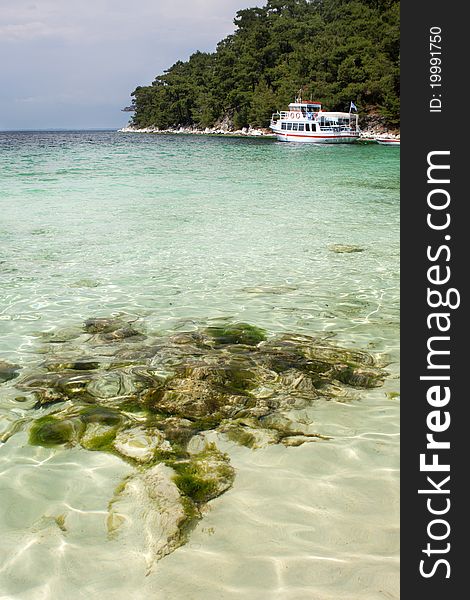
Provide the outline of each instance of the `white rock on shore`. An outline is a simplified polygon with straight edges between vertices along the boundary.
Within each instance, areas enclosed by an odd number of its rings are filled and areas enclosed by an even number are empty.
[[[386,131],[381,131],[373,129],[374,130],[364,130],[360,132],[360,139],[369,140],[375,140],[386,137],[386,138],[400,140],[400,134],[397,134]]]
[[[128,126],[117,131],[122,133],[169,134],[181,134],[204,135],[222,135],[237,136],[260,137],[275,137],[274,134],[264,129],[245,128],[233,131],[226,128],[206,128],[202,130],[197,128],[187,127],[160,129],[155,127],[139,128]]]

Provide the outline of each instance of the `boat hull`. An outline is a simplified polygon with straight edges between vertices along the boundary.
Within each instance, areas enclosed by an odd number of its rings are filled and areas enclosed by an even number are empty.
[[[399,147],[400,145],[400,140],[392,139],[376,139],[377,143],[378,143],[382,145],[392,146]]]
[[[320,133],[304,134],[306,135],[281,132],[273,130],[278,141],[287,142],[303,143],[326,144],[335,144],[354,143],[360,138],[359,133],[340,133],[334,134]]]

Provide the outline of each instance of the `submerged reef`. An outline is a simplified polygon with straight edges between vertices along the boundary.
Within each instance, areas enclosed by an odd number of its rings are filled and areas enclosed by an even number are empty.
[[[7,378],[16,377],[12,385],[35,401],[35,417],[28,425],[29,443],[47,447],[80,446],[87,450],[112,453],[134,466],[135,475],[127,478],[118,488],[110,503],[107,523],[109,535],[118,535],[125,522],[125,506],[140,507],[145,523],[149,564],[163,557],[185,542],[192,528],[201,517],[208,502],[226,492],[233,484],[235,473],[228,456],[217,447],[217,438],[221,437],[253,449],[272,444],[294,446],[324,438],[293,417],[294,413],[320,399],[348,399],[356,388],[370,388],[382,385],[386,372],[369,353],[337,347],[326,338],[292,334],[269,336],[265,330],[244,322],[196,327],[168,335],[149,335],[128,319],[111,317],[89,319],[81,326],[44,335],[44,362],[36,368],[19,372],[16,365],[2,364]]]

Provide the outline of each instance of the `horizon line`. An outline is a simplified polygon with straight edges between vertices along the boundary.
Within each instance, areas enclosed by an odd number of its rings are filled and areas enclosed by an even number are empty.
[[[53,127],[47,128],[14,128],[8,129],[0,128],[0,132],[41,132],[64,131],[117,131],[124,126],[118,126],[116,127],[65,127],[57,128]]]

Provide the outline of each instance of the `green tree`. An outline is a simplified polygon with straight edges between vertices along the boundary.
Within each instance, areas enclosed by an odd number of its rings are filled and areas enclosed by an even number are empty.
[[[268,0],[264,7],[239,10],[234,21],[237,30],[219,43],[214,53],[195,52],[186,62],[179,61],[155,79],[151,86],[139,87],[132,94],[136,110],[133,121],[137,127],[154,126],[161,128],[183,125],[211,126],[225,116],[232,116],[235,128],[247,126],[268,126],[271,113],[286,106],[301,87],[310,99],[322,101],[328,110],[346,110],[351,99],[359,106],[362,116],[373,115],[386,125],[399,126],[399,2],[395,0]]]

